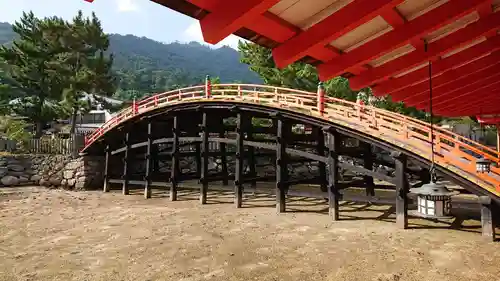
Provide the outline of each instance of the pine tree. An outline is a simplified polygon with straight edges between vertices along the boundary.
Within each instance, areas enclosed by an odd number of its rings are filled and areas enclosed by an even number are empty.
[[[80,10],[71,23],[65,23],[65,30],[63,39],[59,42],[63,51],[57,55],[53,68],[64,80],[64,87],[61,104],[62,108],[67,115],[71,116],[71,133],[75,133],[76,119],[78,113],[82,114],[88,111],[91,107],[87,100],[83,99],[85,94],[96,94],[109,96],[114,93],[115,89],[114,84],[114,79],[111,73],[111,69],[113,60],[112,56],[107,57],[103,54],[109,48],[109,41],[107,36],[103,31],[100,22],[94,14],[90,18],[84,18]]]
[[[56,95],[57,83],[52,83],[50,74],[47,71],[48,66],[54,54],[58,53],[57,44],[54,44],[57,33],[47,29],[46,22],[37,18],[31,13],[24,13],[21,19],[13,25],[13,30],[19,35],[19,39],[15,40],[10,48],[5,46],[0,47],[0,58],[7,63],[7,73],[13,82],[14,86],[20,95],[13,106],[16,112],[29,118],[36,126],[36,134],[40,135],[46,122],[52,119],[54,115],[54,111],[45,103]]]

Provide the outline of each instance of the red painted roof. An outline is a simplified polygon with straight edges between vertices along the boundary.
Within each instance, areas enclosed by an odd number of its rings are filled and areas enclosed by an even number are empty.
[[[356,90],[370,86],[376,95],[391,95],[393,99],[424,110],[429,110],[429,61],[432,62],[433,92],[433,111],[437,114],[448,116],[458,116],[500,113],[500,75],[499,71],[500,39],[498,32],[500,25],[500,0],[273,0],[151,0],[157,3],[192,17],[199,19],[205,41],[214,44],[233,33],[258,44],[272,48],[275,62],[280,67],[284,67],[298,60],[303,60],[316,66],[323,81],[339,75],[349,78],[351,87]]]

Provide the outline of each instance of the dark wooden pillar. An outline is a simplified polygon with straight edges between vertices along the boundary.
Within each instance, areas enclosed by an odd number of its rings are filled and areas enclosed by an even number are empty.
[[[177,201],[177,190],[179,170],[179,135],[180,131],[179,126],[179,120],[178,116],[174,116],[173,120],[172,129],[172,137],[173,139],[171,155],[172,156],[171,161],[170,192],[170,201]]]
[[[206,112],[202,112],[202,121],[201,130],[202,134],[201,151],[201,171],[200,180],[201,184],[200,193],[200,203],[205,205],[207,200],[208,182],[208,172],[209,150],[209,144],[208,140],[209,136],[208,120]]]
[[[327,141],[328,155],[327,159],[328,169],[328,190],[329,212],[330,217],[335,221],[339,220],[339,203],[340,195],[338,182],[339,178],[339,167],[338,152],[340,148],[340,136],[334,128],[328,127],[324,130],[327,134]]]
[[[255,147],[251,146],[248,146],[248,158],[249,176],[252,178],[251,185],[252,188],[256,188],[256,182],[257,184],[256,177],[257,177],[256,170],[256,162],[255,151]],[[252,141],[253,139],[253,126],[252,119],[253,118],[249,117],[245,128],[247,135],[247,140]]]
[[[103,192],[108,192],[110,191],[109,182],[109,162],[111,154],[110,146],[108,144],[105,149],[105,160],[104,175],[104,179]]]
[[[243,118],[241,112],[237,112],[236,137],[236,142],[235,175],[235,179],[234,183],[235,187],[235,199],[234,203],[237,208],[242,208],[243,192],[243,172],[244,152],[243,139],[244,141]]]
[[[229,175],[228,173],[227,158],[227,152],[226,143],[222,142],[219,143],[220,147],[221,167],[223,179],[222,182],[223,186],[227,186],[229,181],[228,179]],[[221,120],[220,126],[221,126],[219,134],[220,139],[221,138],[225,138],[225,127],[223,121],[223,117]]]
[[[278,115],[275,122],[276,126],[276,135],[277,133],[276,142],[277,146],[276,151],[276,207],[277,213],[285,212],[286,208],[286,194],[288,175],[288,164],[286,152],[286,138],[288,134],[289,124],[284,121],[282,117]]]
[[[125,196],[129,194],[129,168],[131,159],[130,158],[130,135],[128,131],[125,135],[125,142],[124,140],[125,148],[123,160],[123,171],[122,180],[123,178],[122,192]]]
[[[196,142],[195,145],[195,151],[196,171],[196,177],[200,179],[201,179],[202,160],[201,151],[201,142]],[[199,136],[199,134],[196,135]]]
[[[363,164],[364,168],[369,170],[372,171],[373,169],[373,159],[372,148],[371,144],[367,143],[362,143],[363,151],[363,160],[364,160]],[[375,196],[375,187],[374,180],[372,176],[363,176],[365,185],[366,185],[366,195],[371,196]]]
[[[393,152],[392,155],[395,160],[395,169],[396,191],[396,224],[398,228],[405,229],[408,227],[408,199],[407,195],[408,191],[408,182],[406,174],[407,168],[407,156],[399,152]]]
[[[328,184],[328,180],[326,174],[326,163],[322,162],[319,162],[318,166],[320,179],[320,187],[321,191],[326,192],[329,190],[327,188]],[[325,152],[325,135],[322,129],[316,129],[317,145],[317,151],[318,155],[324,156]]]
[[[481,208],[481,218],[482,234],[485,239],[489,241],[495,241],[495,222],[494,218],[495,212],[495,202],[493,202],[489,196],[479,196],[479,201]]]
[[[150,119],[148,123],[147,136],[147,143],[145,159],[146,163],[146,168],[144,180],[145,180],[145,185],[144,196],[146,199],[151,198],[151,173],[153,162],[152,164],[153,159],[151,155],[152,147],[153,136],[152,133],[152,126],[151,121]]]

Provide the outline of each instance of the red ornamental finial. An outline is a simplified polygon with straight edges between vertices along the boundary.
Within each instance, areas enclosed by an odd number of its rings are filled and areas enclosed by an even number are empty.
[[[90,3],[93,3],[94,0],[83,0]]]

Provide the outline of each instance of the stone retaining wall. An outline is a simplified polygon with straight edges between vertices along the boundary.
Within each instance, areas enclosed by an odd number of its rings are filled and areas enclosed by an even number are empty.
[[[0,184],[3,186],[14,186],[30,184],[56,188],[63,188],[79,190],[86,189],[98,189],[102,187],[103,181],[104,159],[100,157],[81,157],[74,159],[70,156],[56,155],[12,155],[10,156],[0,156]]]

